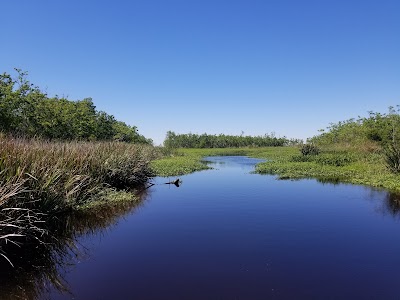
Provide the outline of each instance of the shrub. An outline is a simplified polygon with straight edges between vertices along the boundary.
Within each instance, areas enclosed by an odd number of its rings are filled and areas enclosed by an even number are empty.
[[[314,156],[308,155],[295,155],[291,157],[290,161],[295,162],[310,162],[315,160]]]
[[[310,155],[318,155],[320,153],[320,149],[316,146],[312,144],[304,144],[300,149],[300,151],[303,156]]]
[[[400,172],[400,148],[397,144],[393,143],[391,143],[384,147],[384,151],[383,151],[387,168],[393,173],[399,174]]]
[[[316,162],[322,165],[339,166],[344,166],[349,164],[355,161],[355,156],[349,153],[325,153],[320,155],[316,158]]]

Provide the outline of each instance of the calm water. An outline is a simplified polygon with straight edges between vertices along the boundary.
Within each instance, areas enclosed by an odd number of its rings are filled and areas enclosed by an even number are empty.
[[[75,264],[66,268],[62,263],[59,270],[68,286],[69,292],[61,293],[52,287],[42,298],[61,299],[356,299],[398,299],[400,276],[400,219],[395,197],[383,191],[375,191],[362,186],[323,184],[313,180],[288,181],[278,180],[274,177],[251,174],[258,160],[242,157],[210,157],[214,170],[204,171],[181,177],[183,184],[179,187],[164,184],[168,179],[158,177],[155,181],[156,185],[150,188],[141,206],[127,213],[112,227],[80,236],[78,244],[81,254],[74,260]]]

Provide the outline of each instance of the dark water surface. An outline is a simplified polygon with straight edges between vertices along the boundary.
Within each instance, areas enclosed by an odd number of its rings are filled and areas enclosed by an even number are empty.
[[[42,296],[54,299],[356,299],[399,299],[400,276],[400,221],[395,197],[383,191],[376,191],[362,186],[322,184],[314,180],[284,181],[274,177],[251,174],[258,160],[244,157],[209,157],[215,170],[204,171],[181,177],[183,184],[179,187],[163,184],[169,179],[158,177],[140,207],[125,216],[109,229],[80,237],[79,242],[86,255],[76,258],[76,264],[62,271],[70,293],[61,293],[55,289]]]

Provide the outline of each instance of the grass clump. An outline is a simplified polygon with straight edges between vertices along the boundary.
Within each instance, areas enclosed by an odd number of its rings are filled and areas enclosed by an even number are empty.
[[[108,191],[116,193],[121,189],[129,189],[144,183],[153,175],[149,162],[159,155],[152,146],[131,144],[116,142],[51,142],[39,140],[31,140],[0,136],[0,254],[5,255],[5,246],[9,243],[25,244],[34,241],[42,241],[51,230],[46,224],[61,212],[83,207],[89,203],[93,204],[100,198],[104,199],[104,193]]]
[[[172,176],[182,175],[192,173],[196,171],[204,170],[209,168],[205,163],[201,161],[201,156],[178,156],[174,157],[165,158],[153,161],[151,165],[153,171],[156,175],[165,177]]]
[[[303,156],[316,155],[318,155],[320,153],[320,149],[316,146],[312,144],[306,144],[302,146],[301,145],[300,151]]]
[[[331,153],[324,153],[320,155],[317,156],[315,160],[318,164],[323,165],[334,166],[339,167],[349,165],[354,162],[358,160],[355,154],[344,152],[333,152]]]
[[[337,167],[349,165],[357,160],[356,156],[352,153],[342,152],[336,152],[332,152],[322,153],[318,155],[295,155],[290,158],[290,162],[314,162],[321,165],[331,166],[335,166]]]

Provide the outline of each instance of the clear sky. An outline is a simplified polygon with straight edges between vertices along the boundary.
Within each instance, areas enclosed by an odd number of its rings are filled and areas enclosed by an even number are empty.
[[[274,132],[278,136],[306,139],[331,123],[359,116],[366,116],[368,110],[387,112],[388,106],[400,104],[400,0],[394,0],[313,0],[225,0],[144,0],[140,1],[36,0],[0,0],[1,19],[0,72],[12,73],[14,66],[28,71],[30,80],[37,85],[46,89],[50,96],[57,94],[74,100],[92,97],[96,106],[128,124],[138,126],[140,133],[160,144],[169,130],[181,133],[242,134],[257,135]]]

